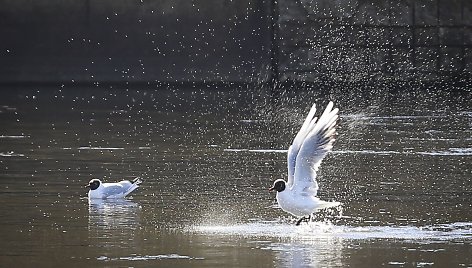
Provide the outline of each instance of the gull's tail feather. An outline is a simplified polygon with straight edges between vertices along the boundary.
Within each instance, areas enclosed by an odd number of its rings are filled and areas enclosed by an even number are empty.
[[[133,181],[132,180],[133,184],[139,185],[140,184],[143,182],[143,179],[139,177],[136,177]]]
[[[139,185],[144,181],[140,178],[138,177],[134,179],[132,184],[129,189],[128,189],[124,195],[125,196],[126,196],[132,192],[139,187]]]

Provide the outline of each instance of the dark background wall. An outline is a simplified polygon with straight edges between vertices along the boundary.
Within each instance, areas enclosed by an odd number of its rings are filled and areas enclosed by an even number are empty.
[[[0,0],[0,83],[29,82],[77,83],[128,82],[243,82],[268,81],[272,64],[277,68],[279,80],[312,81],[339,80],[347,81],[384,80],[427,80],[469,77],[472,72],[472,0],[278,0],[278,42],[275,61],[271,61],[271,16],[277,15],[271,8],[273,0],[164,0],[160,1],[138,0]]]
[[[135,0],[0,0],[0,62],[0,81],[5,82],[105,82],[124,81],[128,82],[141,81],[253,81],[268,62],[268,21],[265,1],[237,0],[165,0],[161,1]]]
[[[417,80],[426,81],[448,79],[470,79],[472,71],[472,1],[468,0],[293,0],[280,0],[280,35],[282,40],[280,50],[280,66],[281,80],[317,81],[324,80],[358,81],[373,80]]]

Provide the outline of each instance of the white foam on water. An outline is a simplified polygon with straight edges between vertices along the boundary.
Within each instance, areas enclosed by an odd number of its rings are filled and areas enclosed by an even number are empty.
[[[384,155],[397,154],[401,154],[404,152],[394,151],[385,151],[365,150],[335,150],[330,153],[339,154],[375,154]],[[265,153],[287,153],[287,149],[247,149],[243,148],[239,149],[231,148],[226,148],[228,149],[224,149],[224,151],[229,152],[246,152]]]
[[[82,147],[78,147],[79,150],[124,150],[124,148],[122,147],[90,147],[84,146]]]
[[[378,150],[380,151],[374,150],[335,150],[330,153],[337,154],[362,154],[385,155],[395,155],[399,154],[416,155],[446,156],[472,156],[472,148],[449,148],[448,150],[436,151],[426,151],[420,152],[404,151]],[[223,151],[230,152],[244,152],[267,153],[287,153],[287,150],[283,149],[243,149],[245,148],[238,149],[232,148],[228,148]]]
[[[384,151],[366,150],[335,150],[337,151],[332,151],[332,153],[337,154],[374,154],[385,155],[398,154],[402,154],[402,152],[396,151]]]
[[[417,153],[423,155],[440,156],[472,156],[472,148],[450,148],[447,150],[440,151],[422,152]]]
[[[226,148],[228,149],[224,149],[224,151],[229,152],[248,152],[265,153],[287,153],[287,150],[285,149],[240,149]]]
[[[243,119],[239,121],[242,123],[259,123],[267,121],[267,120],[250,119],[249,119]]]
[[[80,150],[125,150],[125,148],[123,147],[95,147],[89,146],[91,147],[86,146],[82,146],[75,149]],[[139,150],[148,150],[152,149],[151,147],[147,146],[141,146],[136,148]],[[61,149],[66,150],[72,150],[76,148],[68,147],[64,147]]]
[[[416,263],[417,267],[433,266],[434,264],[434,262],[418,262]]]
[[[12,151],[8,152],[0,152],[0,157],[22,157],[26,156],[24,154],[16,153]]]
[[[390,265],[405,265],[406,263],[407,262],[402,262],[392,261],[387,263]]]
[[[448,116],[446,115],[406,115],[386,116],[370,116],[363,114],[346,114],[348,115],[344,115],[341,117],[348,118],[352,118],[358,120],[372,120],[381,119],[386,120],[384,119],[391,120],[395,120],[416,119],[420,119],[439,118],[443,118]]]
[[[0,135],[0,139],[16,139],[29,138],[29,136],[19,135]]]
[[[356,240],[381,239],[423,240],[434,241],[445,241],[459,239],[463,239],[472,240],[472,222],[462,222],[421,227],[413,226],[349,226],[343,225],[339,226],[328,222],[311,222],[307,224],[302,223],[299,227],[292,224],[277,222],[265,221],[267,222],[257,222],[229,225],[206,225],[194,226],[191,228],[194,232],[206,234],[251,237],[259,237],[288,238],[298,240],[314,240],[328,238],[338,238]]]
[[[192,260],[205,259],[203,258],[197,258],[189,256],[176,254],[161,254],[157,255],[135,255],[120,257],[113,257],[101,256],[97,257],[97,260],[102,261],[145,261],[153,260],[174,259],[181,259]]]

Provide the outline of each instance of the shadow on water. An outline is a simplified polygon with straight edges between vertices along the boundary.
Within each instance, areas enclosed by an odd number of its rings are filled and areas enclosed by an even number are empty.
[[[158,90],[77,88],[73,89],[6,89],[0,93],[0,194],[1,236],[4,242],[0,247],[0,266],[124,266],[263,267],[286,266],[375,267],[385,265],[410,266],[471,266],[472,218],[471,214],[472,100],[470,92],[380,90],[365,92],[359,90],[303,91],[292,89],[282,92],[279,101],[268,102],[269,93],[260,89],[188,90],[173,88]],[[316,101],[322,108],[330,98],[334,100],[342,112],[334,150],[323,162],[318,175],[320,198],[343,202],[342,212],[320,213],[314,223],[296,228],[293,224],[294,218],[274,207],[275,197],[267,191],[274,179],[286,177],[286,150],[311,104]],[[87,202],[83,186],[92,176],[112,181],[142,177],[146,180],[129,200]]]

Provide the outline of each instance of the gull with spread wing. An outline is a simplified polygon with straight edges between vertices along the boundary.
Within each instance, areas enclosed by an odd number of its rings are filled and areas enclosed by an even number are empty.
[[[340,205],[340,202],[330,202],[321,200],[317,197],[318,185],[316,178],[316,173],[322,161],[327,154],[332,149],[336,132],[336,127],[338,116],[338,108],[333,109],[333,101],[329,103],[319,119],[315,117],[316,109],[316,105],[313,105],[301,128],[292,143],[288,150],[287,160],[288,170],[288,180],[278,179],[269,190],[277,190],[276,198],[279,205],[283,210],[295,216],[302,217],[298,220],[296,225],[299,225],[302,220],[309,220],[312,214],[318,210]]]

